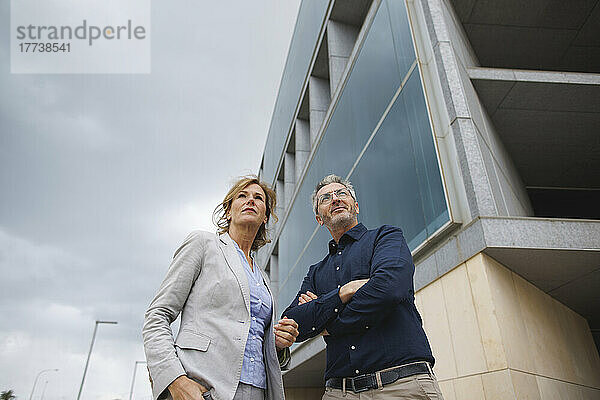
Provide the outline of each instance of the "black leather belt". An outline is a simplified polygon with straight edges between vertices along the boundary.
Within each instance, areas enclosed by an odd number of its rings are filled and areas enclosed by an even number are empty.
[[[382,387],[403,378],[418,374],[431,374],[431,369],[428,363],[423,361],[404,365],[391,369],[380,372],[360,375],[352,378],[331,378],[326,381],[326,387],[337,389],[344,389],[344,380],[345,380],[345,390],[351,390],[356,393],[378,388],[377,374],[380,375]]]

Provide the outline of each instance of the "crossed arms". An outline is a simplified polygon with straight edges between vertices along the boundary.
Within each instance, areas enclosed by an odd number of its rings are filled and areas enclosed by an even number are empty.
[[[353,280],[339,288],[326,293],[316,294],[314,282],[315,278],[315,266],[312,266],[302,284],[301,288],[292,304],[282,314],[297,321],[299,328],[298,342],[303,341],[322,333],[337,336],[353,334],[378,325],[396,305],[403,301],[412,299],[414,267],[411,256],[400,229],[392,227],[386,227],[377,238],[370,264],[370,279]]]

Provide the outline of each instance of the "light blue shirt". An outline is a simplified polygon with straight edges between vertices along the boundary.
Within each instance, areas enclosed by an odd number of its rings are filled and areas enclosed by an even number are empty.
[[[251,323],[245,349],[240,380],[243,383],[266,389],[266,372],[263,357],[263,345],[265,329],[270,323],[272,312],[272,298],[264,282],[258,266],[254,262],[254,272],[251,268],[243,252],[234,241],[235,246],[245,270],[248,280],[250,291],[250,303]]]

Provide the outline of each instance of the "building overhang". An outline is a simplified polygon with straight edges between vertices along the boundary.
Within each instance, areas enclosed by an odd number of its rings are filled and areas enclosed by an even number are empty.
[[[533,71],[492,68],[468,68],[468,74],[487,113],[490,117],[526,188],[536,216],[599,219],[600,215],[597,205],[600,200],[600,160],[597,156],[600,146],[597,136],[597,128],[600,124],[600,74],[545,71]]]
[[[415,290],[419,290],[480,252],[487,254],[540,289],[587,319],[596,343],[600,344],[600,261],[600,221],[550,218],[518,217],[479,217],[461,229],[427,256],[416,260]]]
[[[595,1],[562,2],[558,1],[529,2],[497,1],[450,0],[481,65],[505,68],[542,69],[551,70],[589,72],[600,72],[600,43],[597,36],[600,31],[600,9]]]

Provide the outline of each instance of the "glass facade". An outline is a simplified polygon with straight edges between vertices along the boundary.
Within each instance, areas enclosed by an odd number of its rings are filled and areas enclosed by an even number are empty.
[[[450,220],[449,213],[420,77],[404,2],[383,0],[377,11],[326,130],[299,190],[279,239],[279,312],[292,301],[310,265],[316,263],[326,255],[328,242],[331,238],[326,228],[320,228],[315,232],[317,226],[310,202],[310,196],[316,183],[327,174],[334,173],[343,177],[348,176],[355,186],[360,207],[359,220],[370,229],[386,223],[402,227],[410,248],[414,249]]]

